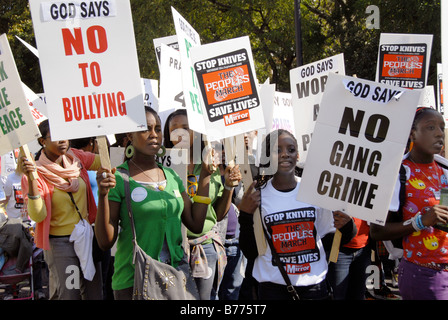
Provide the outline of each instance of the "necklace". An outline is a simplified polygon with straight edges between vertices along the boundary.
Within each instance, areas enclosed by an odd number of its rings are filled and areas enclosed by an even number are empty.
[[[420,171],[426,178],[426,179],[436,188],[432,191],[436,200],[440,200],[440,196],[442,187],[437,169],[437,164],[434,160],[430,165],[431,166],[435,166],[435,175],[437,178],[438,185],[436,185],[433,181],[434,179],[428,177],[422,169],[414,162],[412,158],[408,157],[408,158]]]
[[[160,190],[161,191],[163,191],[165,188],[164,183],[165,185],[166,181],[154,181],[154,179],[146,173],[143,169],[139,167],[133,159],[131,159],[131,162],[146,176],[150,179],[152,180],[152,182],[156,184],[156,188]],[[157,173],[159,180],[159,170]],[[157,169],[159,169],[158,166]]]

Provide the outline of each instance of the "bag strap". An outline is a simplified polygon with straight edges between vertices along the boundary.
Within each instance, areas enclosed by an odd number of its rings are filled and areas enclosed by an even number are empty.
[[[297,292],[291,282],[284,265],[277,253],[273,244],[272,239],[265,226],[263,219],[261,219],[262,221],[262,227],[267,241],[271,250],[272,255],[274,258],[280,272],[286,284],[287,290],[292,296],[293,300],[300,300],[300,298]],[[259,214],[261,215],[262,210],[261,209],[261,202],[260,200]],[[260,198],[261,196],[261,191],[260,193]]]
[[[78,206],[77,206],[73,196],[72,192],[67,192],[70,197],[71,200],[74,205],[79,216],[81,221],[83,220],[83,218],[79,210]]]
[[[133,238],[134,253],[133,256],[133,262],[135,265],[135,257],[137,241],[136,240],[136,234],[133,216],[132,211],[131,200],[130,195],[129,174],[128,170],[127,170],[123,168],[117,168],[117,170],[122,176],[124,183],[124,190],[126,201],[128,212]]]

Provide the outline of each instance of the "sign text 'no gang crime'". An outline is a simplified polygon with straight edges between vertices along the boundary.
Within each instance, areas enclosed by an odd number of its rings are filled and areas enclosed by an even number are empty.
[[[309,151],[298,195],[299,200],[317,205],[330,210],[341,210],[352,216],[375,223],[384,224],[411,125],[420,96],[420,91],[388,86],[365,80],[330,74],[327,84],[327,91],[324,95]]]
[[[135,131],[142,124],[137,115],[143,118],[143,99],[138,68],[130,9],[128,1],[112,1],[98,1],[42,2],[33,10],[39,10],[41,19],[36,19],[39,15],[33,14],[42,72],[47,102],[50,106],[50,120],[77,128],[76,123],[80,124],[89,120],[94,122],[89,127],[97,129],[84,134],[88,136],[116,133],[118,129]],[[54,37],[52,42],[48,42],[49,34],[43,35],[48,30]],[[50,49],[53,53],[53,60],[49,60],[48,56]],[[134,123],[130,124],[129,118],[135,118]],[[140,109],[141,112],[131,112],[132,109]],[[80,135],[73,129],[73,136]],[[112,120],[109,126],[105,120]],[[103,132],[99,132],[98,128],[104,128]],[[56,73],[59,84],[55,82]],[[122,127],[128,123],[127,129]]]

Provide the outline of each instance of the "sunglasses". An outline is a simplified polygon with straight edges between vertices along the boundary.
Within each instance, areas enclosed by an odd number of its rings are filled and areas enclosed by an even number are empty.
[[[192,197],[196,195],[198,187],[198,183],[196,175],[190,174],[187,176],[187,194]]]

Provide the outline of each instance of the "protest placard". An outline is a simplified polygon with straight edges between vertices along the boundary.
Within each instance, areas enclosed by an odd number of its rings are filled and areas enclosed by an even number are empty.
[[[295,128],[295,135],[298,142],[299,160],[298,164],[301,168],[305,164],[316,120],[319,113],[320,102],[325,91],[328,74],[332,72],[345,75],[344,57],[342,53],[334,56],[311,63],[294,69],[290,70],[290,80],[292,100]]]
[[[200,97],[199,88],[195,76],[193,65],[190,58],[191,50],[194,47],[201,45],[200,37],[197,31],[172,7],[172,13],[179,45],[179,49],[182,67],[181,69],[183,89],[185,105],[189,122],[189,126],[191,130],[204,134],[207,134],[203,117],[203,108]]]
[[[165,121],[169,114],[178,109],[184,109],[186,108],[185,104],[183,86],[182,82],[181,63],[180,52],[171,47],[161,43],[160,51],[161,55],[160,70],[160,84],[159,113],[162,123],[163,128]]]
[[[265,127],[263,112],[260,99],[249,37],[242,37],[208,44],[190,48],[191,58],[200,90],[200,97],[204,107],[204,121],[207,135],[213,138],[213,140],[222,139]]]
[[[259,86],[259,93],[262,105],[263,115],[265,123],[265,133],[268,134],[271,130],[273,119],[275,94],[276,94],[275,88],[275,84],[270,84],[269,79],[264,83]]]
[[[3,155],[13,150],[24,146],[28,143],[35,140],[40,137],[40,133],[34,120],[30,109],[14,59],[6,34],[0,35],[0,155]],[[25,156],[29,156],[28,152]]]
[[[376,81],[385,84],[406,88],[423,89],[426,84],[428,74],[431,52],[433,35],[405,34],[400,34],[382,33],[380,36],[379,50],[376,77]]]
[[[143,98],[143,104],[150,107],[156,111],[158,112],[159,110],[159,103],[158,84],[158,80],[142,78],[142,87],[144,100]]]
[[[165,167],[173,169],[179,176],[183,182],[185,187],[187,184],[187,176],[188,154],[188,149],[166,148],[165,154],[161,157],[157,157],[157,162]]]
[[[173,35],[171,36],[164,37],[160,38],[157,38],[153,39],[154,47],[157,61],[159,68],[160,72],[161,70],[161,61],[162,49],[162,45],[165,45],[177,51],[179,50],[179,45],[177,39],[177,35]]]
[[[144,112],[142,87],[138,64],[131,11],[129,0],[93,1],[73,1],[67,2],[40,0],[30,0],[30,7],[37,45],[51,131],[53,140],[62,140],[144,130],[146,126],[146,118]]]
[[[437,106],[437,110],[443,115],[445,115],[444,105],[443,96],[443,71],[442,64],[438,62],[437,67],[437,82],[436,87],[437,91],[436,92]]]
[[[274,97],[274,106],[273,110],[272,123],[270,131],[281,129],[287,130],[288,131],[295,135],[294,115],[293,111],[292,102],[292,97],[291,93],[287,93],[281,92],[276,91]]]
[[[320,109],[297,197],[298,200],[332,210],[339,210],[366,221],[384,225],[402,159],[419,99],[422,91],[389,86],[361,79],[333,74],[329,74],[326,90],[321,102]]]

